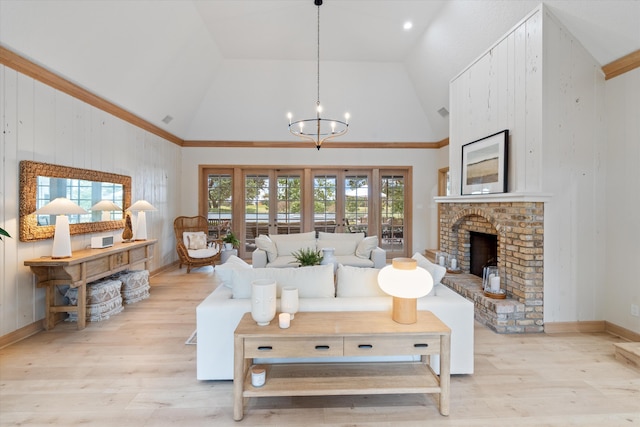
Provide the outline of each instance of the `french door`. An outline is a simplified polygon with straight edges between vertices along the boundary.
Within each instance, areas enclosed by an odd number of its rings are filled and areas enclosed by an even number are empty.
[[[411,216],[408,207],[412,206],[411,193],[411,168],[386,169],[382,168],[282,168],[276,169],[245,167],[224,168],[202,167],[202,182],[199,212],[208,217],[210,235],[214,237],[224,236],[228,230],[233,230],[242,242],[238,255],[247,259],[255,248],[255,239],[258,235],[289,234],[314,230],[318,232],[347,233],[361,232],[368,236],[378,236],[380,246],[386,250],[388,258],[411,255]]]
[[[252,252],[255,248],[255,238],[259,235],[300,233],[301,229],[301,221],[303,210],[303,206],[301,198],[302,172],[298,170],[244,170],[244,227],[245,243],[244,248],[246,252]]]

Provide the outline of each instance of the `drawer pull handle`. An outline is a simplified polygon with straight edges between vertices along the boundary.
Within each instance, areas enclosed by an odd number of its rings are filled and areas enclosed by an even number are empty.
[[[270,351],[274,348],[271,346],[258,346],[258,350],[261,351]]]
[[[373,345],[369,344],[359,344],[358,347],[360,349],[372,349],[373,347]]]
[[[326,351],[330,349],[330,346],[328,345],[316,345],[315,348],[317,350]]]
[[[426,348],[430,345],[426,343],[416,343],[415,345],[414,343],[414,348]]]

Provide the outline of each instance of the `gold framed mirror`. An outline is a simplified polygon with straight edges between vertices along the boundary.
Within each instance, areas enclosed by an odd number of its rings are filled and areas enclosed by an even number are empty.
[[[88,189],[95,187],[102,189],[106,187],[117,193],[116,200],[121,203],[122,212],[115,214],[119,219],[104,221],[101,216],[93,213],[84,215],[74,223],[70,223],[70,231],[71,235],[90,233],[96,233],[124,228],[124,209],[131,205],[131,177],[117,174],[30,161],[20,161],[20,204],[19,208],[20,224],[19,241],[27,242],[54,238],[55,225],[47,223],[34,214],[38,207],[38,197],[43,204],[43,193],[50,197],[53,191],[38,189],[38,183],[45,183],[58,187],[66,181],[80,182]],[[100,194],[90,195],[85,197],[91,205],[101,200],[103,190],[99,190]],[[63,194],[67,192],[66,188],[57,189],[57,194]]]

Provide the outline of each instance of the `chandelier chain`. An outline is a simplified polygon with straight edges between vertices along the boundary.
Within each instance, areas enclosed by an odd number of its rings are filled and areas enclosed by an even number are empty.
[[[320,106],[320,4],[317,7],[317,106]]]

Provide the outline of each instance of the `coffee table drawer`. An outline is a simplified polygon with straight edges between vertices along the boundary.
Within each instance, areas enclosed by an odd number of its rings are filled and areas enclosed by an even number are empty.
[[[373,356],[396,355],[420,355],[437,354],[440,350],[440,339],[436,337],[404,336],[405,337],[387,336],[383,337],[379,336],[375,337],[344,337],[344,356]]]
[[[245,357],[250,358],[295,357],[308,357],[339,356],[343,356],[343,341],[342,337],[285,338],[281,339],[277,338],[259,338],[249,337],[244,339],[245,347]]]

